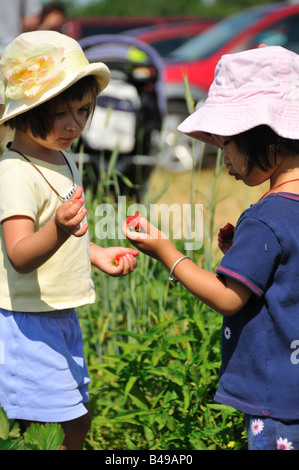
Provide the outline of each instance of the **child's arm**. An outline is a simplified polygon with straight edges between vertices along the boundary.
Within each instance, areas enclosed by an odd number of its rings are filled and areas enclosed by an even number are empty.
[[[34,233],[34,223],[31,218],[22,216],[16,216],[5,219],[2,223],[4,240],[7,255],[11,263],[15,270],[22,274],[30,273],[39,267],[47,261],[71,235],[80,237],[86,233],[88,226],[84,225],[80,229],[80,224],[83,220],[86,214],[86,210],[82,208],[84,201],[82,198],[82,188],[78,187],[75,193],[71,199],[65,202],[57,209],[55,217],[48,221],[46,225],[38,231]]]
[[[247,303],[252,294],[250,290],[240,283],[227,277],[223,280],[216,274],[207,271],[199,267],[187,258],[178,263],[174,270],[173,274],[192,294],[215,310],[223,315],[231,315],[239,311],[243,305]],[[173,245],[169,239],[161,232],[156,229],[144,219],[142,217],[139,221],[142,230],[139,232],[132,232],[127,229],[125,223],[123,229],[125,234],[131,243],[142,252],[162,262],[169,271],[174,264],[183,255]]]
[[[92,264],[107,274],[114,277],[123,276],[127,275],[135,270],[137,265],[137,261],[136,257],[139,253],[138,251],[130,248],[116,247],[110,247],[104,248],[90,242],[90,259]],[[118,263],[114,263],[115,257],[120,254],[122,255],[120,258]]]

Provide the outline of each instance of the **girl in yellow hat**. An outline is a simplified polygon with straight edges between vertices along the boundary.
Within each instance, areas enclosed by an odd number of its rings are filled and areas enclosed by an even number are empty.
[[[2,78],[0,85],[4,108],[0,123],[13,129],[14,137],[8,151],[4,152],[0,162],[0,231],[1,235],[0,258],[0,341],[2,353],[0,359],[0,403],[10,419],[17,419],[26,422],[60,422],[65,433],[64,449],[81,449],[90,421],[88,406],[88,387],[89,379],[82,349],[82,337],[75,307],[95,302],[95,292],[91,274],[91,263],[111,276],[125,276],[136,268],[136,250],[116,247],[102,248],[90,242],[81,180],[75,164],[66,151],[74,140],[78,138],[94,108],[98,95],[109,83],[109,69],[102,63],[89,64],[77,41],[53,31],[37,31],[20,35],[5,50],[0,63]],[[116,267],[113,260],[120,252],[124,255]]]

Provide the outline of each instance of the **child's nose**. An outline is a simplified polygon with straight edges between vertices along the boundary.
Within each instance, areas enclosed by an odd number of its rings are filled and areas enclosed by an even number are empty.
[[[80,125],[77,120],[76,120],[74,116],[70,115],[68,118],[65,126],[67,130],[77,130],[80,126]]]

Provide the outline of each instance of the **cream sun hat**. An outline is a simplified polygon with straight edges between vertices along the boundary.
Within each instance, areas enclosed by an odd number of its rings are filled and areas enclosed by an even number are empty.
[[[101,91],[108,85],[110,78],[110,71],[104,63],[89,63],[80,45],[73,39],[55,31],[34,31],[21,34],[6,47],[0,61],[0,101],[5,107],[0,119],[0,124],[43,103],[56,96],[82,78],[89,75],[94,75],[98,82]]]
[[[292,139],[299,139],[299,55],[280,46],[267,46],[231,54],[223,55],[216,67],[214,80],[209,90],[208,96],[203,106],[198,109],[181,123],[177,128],[183,133],[216,147],[220,144],[214,139],[213,135],[228,136],[236,135],[260,125],[268,125],[281,137]]]

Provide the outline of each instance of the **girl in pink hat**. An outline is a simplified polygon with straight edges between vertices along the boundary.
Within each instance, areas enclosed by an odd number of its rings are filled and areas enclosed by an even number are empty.
[[[0,403],[10,419],[17,419],[25,423],[38,422],[60,422],[65,435],[63,449],[81,449],[90,423],[90,412],[88,406],[88,373],[83,354],[81,329],[74,308],[95,302],[95,290],[91,275],[91,264],[112,276],[124,276],[135,270],[137,250],[113,247],[105,249],[90,242],[81,179],[75,164],[67,150],[73,141],[78,138],[94,108],[98,95],[109,83],[109,69],[102,63],[89,64],[79,44],[71,38],[52,31],[39,31],[21,35],[6,48],[0,62],[1,79],[0,89],[5,107],[0,122],[14,130],[14,138],[8,151],[4,152],[0,162],[0,352]],[[119,252],[124,255],[116,267],[113,260]]]
[[[232,406],[245,413],[249,449],[299,449],[299,254],[299,56],[283,48],[273,46],[223,56],[216,67],[215,76],[205,104],[179,126],[179,130],[193,137],[223,149],[224,162],[231,176],[249,186],[255,186],[269,180],[269,191],[241,215],[235,228],[231,226],[231,238],[224,229],[219,236],[219,245],[225,254],[215,273],[209,272],[196,265],[175,247],[169,239],[143,218],[139,220],[140,232],[124,230],[131,243],[141,251],[161,261],[174,277],[196,297],[223,316],[222,353],[219,387],[215,397],[216,401]]]

